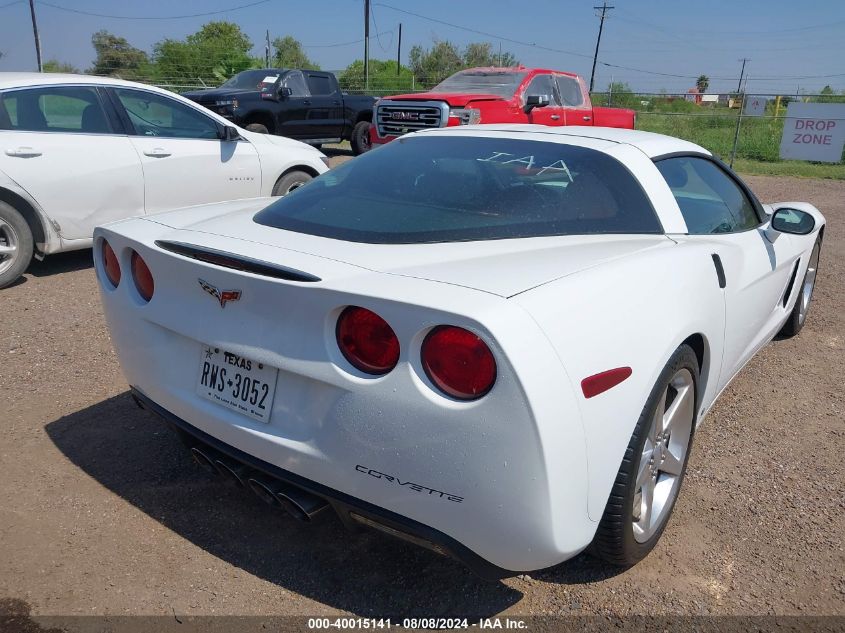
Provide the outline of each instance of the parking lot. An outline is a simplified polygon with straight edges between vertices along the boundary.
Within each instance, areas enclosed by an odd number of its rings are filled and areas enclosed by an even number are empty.
[[[551,569],[498,582],[481,581],[456,562],[377,533],[348,534],[332,515],[307,526],[265,508],[253,495],[229,489],[200,470],[161,421],[134,405],[112,349],[102,313],[89,251],[58,255],[32,267],[21,282],[0,293],[0,438],[0,608],[30,608],[33,614],[300,615],[350,614],[375,617],[489,617],[497,615],[594,614],[845,614],[845,424],[845,227],[845,181],[760,177],[747,179],[762,200],[809,200],[826,214],[828,221],[816,292],[807,327],[796,339],[772,341],[744,370],[719,401],[697,435],[685,485],[670,525],[654,552],[634,568],[621,573],[585,556]]]

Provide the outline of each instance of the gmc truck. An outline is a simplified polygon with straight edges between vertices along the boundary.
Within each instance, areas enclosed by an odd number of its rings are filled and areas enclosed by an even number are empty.
[[[374,122],[370,131],[371,144],[384,144],[406,133],[420,129],[481,123],[528,123],[557,126],[572,125],[634,128],[636,114],[633,110],[592,106],[588,90],[582,78],[576,74],[544,69],[530,69],[519,66],[508,68],[489,67],[469,69],[457,72],[427,92],[397,95],[380,99],[375,103]]]
[[[351,96],[341,91],[336,78],[332,73],[319,71],[271,68],[244,71],[233,76],[218,88],[183,93],[183,96],[204,106],[247,130],[290,137],[317,146],[349,140],[356,155],[369,149],[369,132],[375,98],[366,96]]]

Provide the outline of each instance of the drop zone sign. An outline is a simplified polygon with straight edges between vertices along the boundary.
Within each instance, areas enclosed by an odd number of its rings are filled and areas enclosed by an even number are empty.
[[[787,115],[780,150],[780,158],[785,159],[794,159],[827,162],[841,162],[843,149],[845,142],[845,104],[802,103],[795,102],[788,104]]]

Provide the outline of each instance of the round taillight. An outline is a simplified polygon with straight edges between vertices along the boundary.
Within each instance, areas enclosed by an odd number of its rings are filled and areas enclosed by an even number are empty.
[[[422,345],[421,355],[423,368],[431,381],[442,391],[449,396],[463,400],[473,400],[481,397],[489,392],[496,380],[497,370],[495,359],[488,346],[475,334],[465,329],[453,326],[438,326],[430,331]]]
[[[115,253],[112,248],[106,240],[103,240],[102,245],[102,259],[104,272],[112,286],[117,287],[121,278],[121,271],[119,261]]]
[[[151,301],[154,291],[154,281],[151,273],[145,261],[137,252],[133,251],[131,257],[131,267],[133,279],[137,290],[140,296],[147,302]]]
[[[400,351],[399,341],[389,324],[374,312],[357,306],[349,306],[343,310],[338,320],[336,330],[337,343],[345,358],[355,367],[365,373],[376,375],[386,374],[396,366]]]

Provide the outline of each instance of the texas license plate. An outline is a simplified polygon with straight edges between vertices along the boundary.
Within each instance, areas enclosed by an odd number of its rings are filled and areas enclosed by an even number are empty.
[[[203,397],[261,422],[269,423],[278,372],[275,368],[214,347],[203,346],[200,360],[196,393]]]

